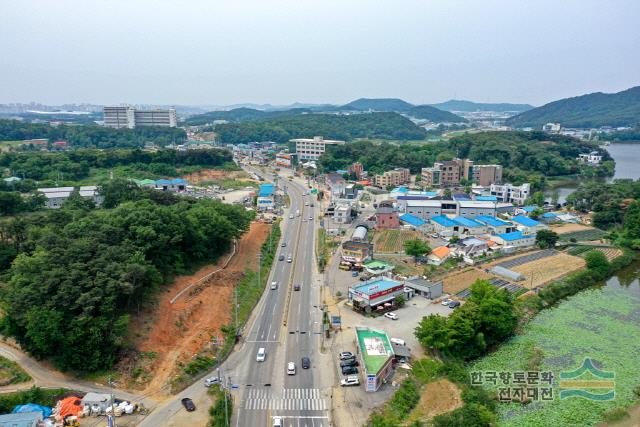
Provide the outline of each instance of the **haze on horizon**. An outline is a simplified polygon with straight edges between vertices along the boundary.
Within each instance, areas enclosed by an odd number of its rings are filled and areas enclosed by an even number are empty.
[[[0,103],[20,102],[122,104],[225,105],[245,102],[279,104],[298,102],[341,104],[360,97],[398,97],[417,104],[441,102],[452,98],[486,102],[512,102],[539,105],[561,98],[599,91],[615,92],[640,84],[640,2],[633,0],[596,1],[582,0],[528,2],[504,0],[478,2],[413,0],[372,2],[365,0],[284,1],[266,0],[204,1],[113,0],[108,2],[71,0],[47,1],[25,0],[0,3]]]

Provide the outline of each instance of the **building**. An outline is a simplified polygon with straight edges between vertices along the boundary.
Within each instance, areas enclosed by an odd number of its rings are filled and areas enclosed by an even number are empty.
[[[386,206],[382,206],[377,208],[376,213],[376,229],[396,229],[400,226],[398,213],[395,209]]]
[[[276,166],[280,167],[291,168],[292,164],[292,155],[287,153],[279,153],[277,154],[276,155],[275,162]]]
[[[492,235],[490,239],[500,245],[502,245],[504,250],[514,249],[524,247],[529,247],[534,245],[536,236],[535,234],[526,234],[520,231],[518,231],[509,233]]]
[[[388,337],[384,332],[364,327],[357,326],[355,330],[362,370],[364,371],[365,387],[365,392],[375,392],[390,378],[393,372],[393,367],[392,367],[394,355],[393,348]]]
[[[392,272],[394,265],[380,260],[370,260],[372,261],[365,262],[363,266],[366,272],[372,275],[380,275]]]
[[[154,181],[155,189],[163,191],[178,192],[185,191],[188,184],[186,180],[179,178],[174,179],[170,180],[163,179]]]
[[[502,234],[511,232],[516,231],[516,227],[512,224],[492,216],[485,216],[483,215],[473,218],[477,221],[482,223],[486,225],[488,230],[492,234]]]
[[[474,237],[469,237],[462,239],[457,243],[458,247],[455,252],[460,255],[468,259],[483,255],[485,255],[489,252],[490,246],[489,241],[481,239]]]
[[[436,167],[432,167],[428,168],[421,168],[421,185],[425,188],[432,188],[441,186],[441,170]]]
[[[417,230],[422,231],[426,231],[428,225],[427,221],[426,221],[419,217],[415,216],[411,214],[404,214],[399,216],[399,220],[409,226]]]
[[[132,129],[136,127],[150,126],[173,127],[177,127],[177,118],[175,109],[164,109],[138,110],[134,107],[128,106],[103,106],[104,126],[117,129],[122,128],[127,128]]]
[[[463,217],[470,218],[483,215],[496,216],[498,212],[497,207],[497,203],[488,201],[466,200],[462,200],[457,202],[458,208],[457,215]]]
[[[398,200],[398,199],[402,198],[406,200],[426,200],[431,199],[436,197],[440,194],[439,191],[425,191],[411,190],[406,186],[398,186],[390,191],[389,196],[392,199]]]
[[[275,188],[274,184],[260,184],[257,200],[257,206],[258,210],[273,210],[275,203]]]
[[[326,140],[321,136],[316,136],[311,139],[306,138],[292,139],[289,141],[296,144],[296,153],[300,161],[317,161],[321,155],[325,153],[326,149],[326,145],[341,145],[345,143],[345,141],[333,140]]]
[[[352,240],[355,241],[364,241],[368,240],[366,238],[368,230],[364,225],[358,225],[355,229],[352,235]]]
[[[364,170],[363,165],[359,162],[354,162],[349,169],[349,172],[353,173],[356,177],[357,180],[361,180],[363,178],[364,174]]]
[[[333,219],[336,223],[345,224],[350,223],[352,219],[352,207],[348,204],[345,203],[337,205],[334,209]]]
[[[342,243],[342,261],[357,264],[365,263],[367,261],[371,260],[373,255],[373,244],[368,242],[362,241],[355,241],[351,240]]]
[[[67,200],[76,189],[73,187],[54,187],[52,188],[38,188],[37,191],[45,196],[45,207],[47,208],[54,209],[61,208]],[[98,190],[96,186],[80,186],[77,191],[82,198],[93,200],[96,206],[100,206],[104,200],[103,196],[99,195]]]
[[[43,420],[43,413],[39,411],[35,411],[33,412],[29,412],[13,413],[0,415],[0,427],[38,427],[44,424],[39,423]]]
[[[102,413],[106,412],[107,408],[111,406],[113,402],[111,396],[105,393],[101,393],[89,392],[81,400],[82,404],[91,407],[92,413]]]
[[[441,246],[432,250],[427,257],[427,264],[439,266],[449,258],[451,254],[451,249],[446,246]]]
[[[330,173],[325,175],[325,182],[329,190],[330,194],[332,198],[340,198],[344,192],[346,187],[346,181],[342,175],[337,173]]]
[[[475,184],[486,187],[491,185],[502,182],[502,177],[503,169],[501,165],[472,165],[472,180]]]
[[[391,186],[399,186],[410,182],[410,170],[407,168],[394,168],[393,170],[384,172],[382,175],[376,175],[374,178],[374,185],[379,187],[384,188]]]
[[[417,277],[418,278],[407,279],[404,283],[405,287],[411,288],[414,291],[415,295],[420,295],[426,298],[434,300],[441,297],[443,292],[443,284],[441,281],[437,282],[432,282],[423,278]]]
[[[508,183],[506,184],[494,184],[490,185],[490,194],[496,197],[498,201],[512,203],[518,205],[524,204],[531,194],[530,183],[525,183],[519,186],[515,186]],[[476,198],[477,201],[480,198]]]
[[[580,161],[580,162],[585,163],[591,165],[598,165],[602,162],[602,158],[603,156],[596,151],[593,151],[587,154],[579,154],[579,157],[576,159]]]
[[[542,130],[545,132],[552,133],[558,133],[561,131],[561,127],[560,123],[548,123],[542,126]]]
[[[394,304],[394,299],[399,296],[404,296],[404,287],[402,283],[385,278],[377,278],[377,279],[350,287],[348,293],[348,299],[353,305],[354,309],[369,312],[378,309],[378,307],[384,308],[384,304]]]
[[[548,227],[544,224],[531,218],[521,215],[519,215],[512,218],[511,217],[511,221],[515,223],[517,229],[525,234],[534,234],[538,231]]]

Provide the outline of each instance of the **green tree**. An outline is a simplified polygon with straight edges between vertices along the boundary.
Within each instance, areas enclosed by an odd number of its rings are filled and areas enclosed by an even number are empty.
[[[421,239],[412,239],[404,242],[404,248],[406,254],[414,257],[414,260],[428,252],[430,252],[431,249],[427,243],[427,242]]]
[[[592,271],[597,275],[598,279],[603,279],[607,277],[609,273],[610,264],[606,257],[604,253],[598,250],[591,250],[585,255],[585,259],[586,263],[588,269]]]
[[[536,235],[536,244],[541,248],[553,248],[559,239],[559,235],[555,232],[551,230],[539,230]]]

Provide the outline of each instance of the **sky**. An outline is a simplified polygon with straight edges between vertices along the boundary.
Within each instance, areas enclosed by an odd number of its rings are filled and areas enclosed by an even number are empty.
[[[266,103],[281,105],[297,102],[342,104],[361,97],[398,97],[417,104],[441,102],[452,98],[486,102],[510,102],[540,105],[561,98],[595,92],[616,92],[640,84],[640,0],[539,0],[430,1],[426,0],[200,0],[55,0],[0,0],[0,103],[22,102],[119,104],[222,105],[241,103]]]

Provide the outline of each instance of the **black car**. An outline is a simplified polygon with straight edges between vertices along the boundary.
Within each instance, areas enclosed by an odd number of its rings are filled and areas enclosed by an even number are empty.
[[[354,366],[347,366],[342,368],[342,374],[344,375],[348,375],[357,374],[358,372],[358,368]]]
[[[284,255],[280,255],[278,259],[280,261],[284,261],[285,258]]]
[[[449,308],[453,309],[458,307],[462,304],[458,301],[451,301],[448,305]]]
[[[300,284],[294,284],[294,291],[300,291],[301,287]]]
[[[350,359],[340,362],[340,367],[342,368],[352,366],[357,366],[360,364],[354,359]]]
[[[305,369],[309,369],[310,367],[310,359],[307,357],[302,357],[301,362],[302,368]]]
[[[192,400],[189,398],[184,398],[180,401],[188,412],[191,412],[196,410],[196,407]]]

